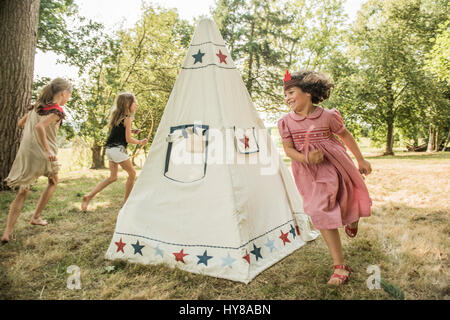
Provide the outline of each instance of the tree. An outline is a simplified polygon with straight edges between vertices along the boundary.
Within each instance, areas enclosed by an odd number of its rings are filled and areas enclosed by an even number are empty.
[[[372,126],[372,138],[378,139],[385,136],[385,154],[393,154],[394,134],[395,127],[403,128],[404,133],[414,133],[410,128],[418,127],[424,119],[432,119],[434,113],[442,107],[443,97],[434,79],[425,73],[422,67],[425,55],[429,49],[429,38],[436,33],[438,23],[446,14],[442,5],[443,1],[421,0],[371,0],[364,4],[352,29],[350,50],[353,56],[353,61],[359,68],[354,78],[353,86],[358,97],[359,103],[354,109],[356,113],[360,114],[363,120]],[[444,109],[448,108],[448,103],[444,103]]]
[[[78,7],[73,0],[41,0],[39,12],[39,22],[37,48],[43,52],[51,51],[63,57],[57,62],[64,62],[75,66],[80,69],[80,74],[83,73],[85,67],[91,59],[92,51],[102,49],[96,46],[99,42],[99,31],[103,29],[103,25],[92,21],[80,16],[78,11]],[[75,27],[69,27],[70,22]]]
[[[134,93],[138,101],[138,107],[135,117],[134,125],[143,129],[138,139],[142,139],[147,135],[151,120],[149,113],[152,113],[154,120],[154,128],[156,128],[162,115],[166,103],[176,77],[178,68],[184,55],[192,29],[187,23],[179,19],[177,13],[173,10],[156,9],[150,6],[144,6],[142,18],[130,30],[120,30],[113,36],[105,34],[96,37],[100,41],[94,46],[102,50],[93,50],[88,64],[85,68],[87,72],[85,81],[79,86],[68,107],[77,125],[78,134],[91,145],[92,155],[92,168],[104,168],[104,151],[103,146],[108,133],[108,117],[115,98],[121,91],[130,91]],[[138,150],[134,149],[133,154]]]
[[[449,107],[450,91],[449,87],[450,83],[450,19],[447,19],[444,23],[440,24],[438,32],[435,38],[431,38],[430,42],[434,45],[430,51],[426,56],[425,70],[432,73],[441,82],[440,85],[442,91],[446,93],[446,101],[441,102],[440,107],[447,105],[447,107],[432,118],[429,127],[429,134],[427,151],[439,151],[440,146],[444,152],[450,140],[450,112]],[[450,8],[450,2],[447,7]],[[442,138],[440,140],[440,134]]]
[[[11,0],[1,0],[0,5],[0,71],[0,112],[2,116],[0,120],[0,151],[0,189],[6,189],[7,187],[4,181],[8,174],[17,153],[20,141],[21,131],[17,126],[17,119],[23,115],[31,104],[31,92],[33,80],[34,60],[37,38],[39,11],[39,0],[25,0],[21,1]]]
[[[254,0],[250,1],[236,0],[219,0],[213,12],[214,17],[223,36],[230,49],[232,57],[240,69],[244,82],[258,109],[269,114],[268,118],[276,119],[281,111],[286,111],[283,98],[282,83],[283,76],[287,69],[296,70],[306,68],[326,70],[327,62],[339,48],[341,28],[344,19],[342,1],[336,0],[307,1],[303,0],[288,1],[278,0]]]
[[[123,77],[124,88],[134,93],[139,103],[139,107],[136,112],[134,125],[142,130],[138,137],[140,139],[147,137],[153,121],[153,131],[149,139],[149,143],[143,150],[147,150],[151,143],[164,111],[165,106],[171,92],[194,30],[193,26],[178,17],[177,11],[144,6],[143,18],[130,30],[121,33],[123,55],[122,62],[127,71],[127,75]],[[140,146],[133,146],[132,156],[137,152]]]
[[[283,13],[280,1],[268,0],[253,0],[249,1],[239,0],[219,0],[213,13],[225,42],[229,45],[232,58],[240,68],[244,82],[249,93],[258,106],[267,110],[271,108],[273,104],[280,105],[279,87],[282,74],[280,70],[280,62],[283,58],[283,52],[279,45],[283,36],[282,27],[287,25],[293,20]]]
[[[435,74],[440,80],[445,81],[450,85],[450,19],[439,25],[439,30],[436,38],[431,38],[430,40],[433,44],[431,51],[427,54],[426,69],[431,72]]]

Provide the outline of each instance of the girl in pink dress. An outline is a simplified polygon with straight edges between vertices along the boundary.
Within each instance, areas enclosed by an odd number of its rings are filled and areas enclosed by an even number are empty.
[[[292,159],[292,170],[297,187],[303,198],[304,210],[311,218],[313,224],[321,233],[326,242],[333,260],[335,270],[327,284],[332,285],[340,285],[346,283],[351,273],[350,267],[345,265],[338,228],[345,226],[345,231],[350,238],[356,236],[359,218],[370,216],[371,200],[361,174],[371,174],[371,164],[364,159],[351,133],[346,129],[339,111],[335,109],[329,110],[317,105],[328,98],[333,85],[326,75],[311,71],[301,71],[291,75],[287,71],[284,81],[285,102],[292,110],[278,121],[278,126],[286,155]],[[341,139],[354,155],[358,163],[359,170],[355,166],[342,143],[334,136],[336,135]]]

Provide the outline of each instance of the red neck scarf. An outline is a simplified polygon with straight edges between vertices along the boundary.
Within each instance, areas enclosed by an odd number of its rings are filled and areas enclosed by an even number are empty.
[[[46,105],[46,106],[41,108],[42,111],[47,111],[55,109],[56,110],[60,111],[64,113],[64,110],[59,105],[55,103],[55,104],[50,105]]]

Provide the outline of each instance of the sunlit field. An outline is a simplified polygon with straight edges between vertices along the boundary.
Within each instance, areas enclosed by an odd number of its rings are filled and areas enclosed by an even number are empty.
[[[112,236],[118,212],[122,204],[126,174],[120,170],[118,181],[98,195],[87,213],[83,213],[79,210],[82,195],[108,175],[108,170],[79,169],[83,164],[76,160],[73,149],[61,149],[60,158],[65,165],[61,172],[59,185],[43,216],[51,223],[46,227],[30,226],[29,221],[41,192],[47,183],[42,177],[32,189],[17,223],[14,240],[0,247],[0,299],[399,299],[450,299],[449,265],[450,231],[449,215],[450,211],[450,152],[433,154],[397,152],[396,156],[386,157],[376,156],[376,151],[362,148],[372,165],[374,171],[366,180],[373,202],[372,217],[361,220],[359,234],[352,240],[341,230],[346,261],[354,271],[349,282],[340,288],[327,288],[326,283],[332,273],[332,262],[323,239],[320,237],[260,274],[248,285],[221,279],[193,274],[163,265],[151,266],[105,260],[104,256]],[[67,267],[77,265],[81,271],[81,290],[67,289]],[[9,206],[14,197],[13,192],[0,192],[0,228],[4,229]],[[383,286],[379,289],[369,290],[366,282],[370,275],[366,270],[372,264],[380,269]]]

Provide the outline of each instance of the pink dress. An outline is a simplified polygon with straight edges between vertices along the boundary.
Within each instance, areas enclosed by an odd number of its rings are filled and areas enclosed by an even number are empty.
[[[321,163],[314,165],[292,161],[292,171],[298,189],[303,198],[304,211],[311,217],[313,225],[318,229],[335,229],[354,222],[360,218],[370,216],[370,210],[372,203],[367,188],[359,171],[346,151],[345,147],[334,135],[342,132],[345,128],[342,118],[338,110],[334,109],[330,110],[318,106],[315,111],[306,117],[297,115],[293,110],[278,121],[278,128],[283,141],[293,141],[296,150],[304,154],[307,147],[309,152],[315,149],[321,149],[325,158]],[[306,136],[309,130],[309,138]]]

